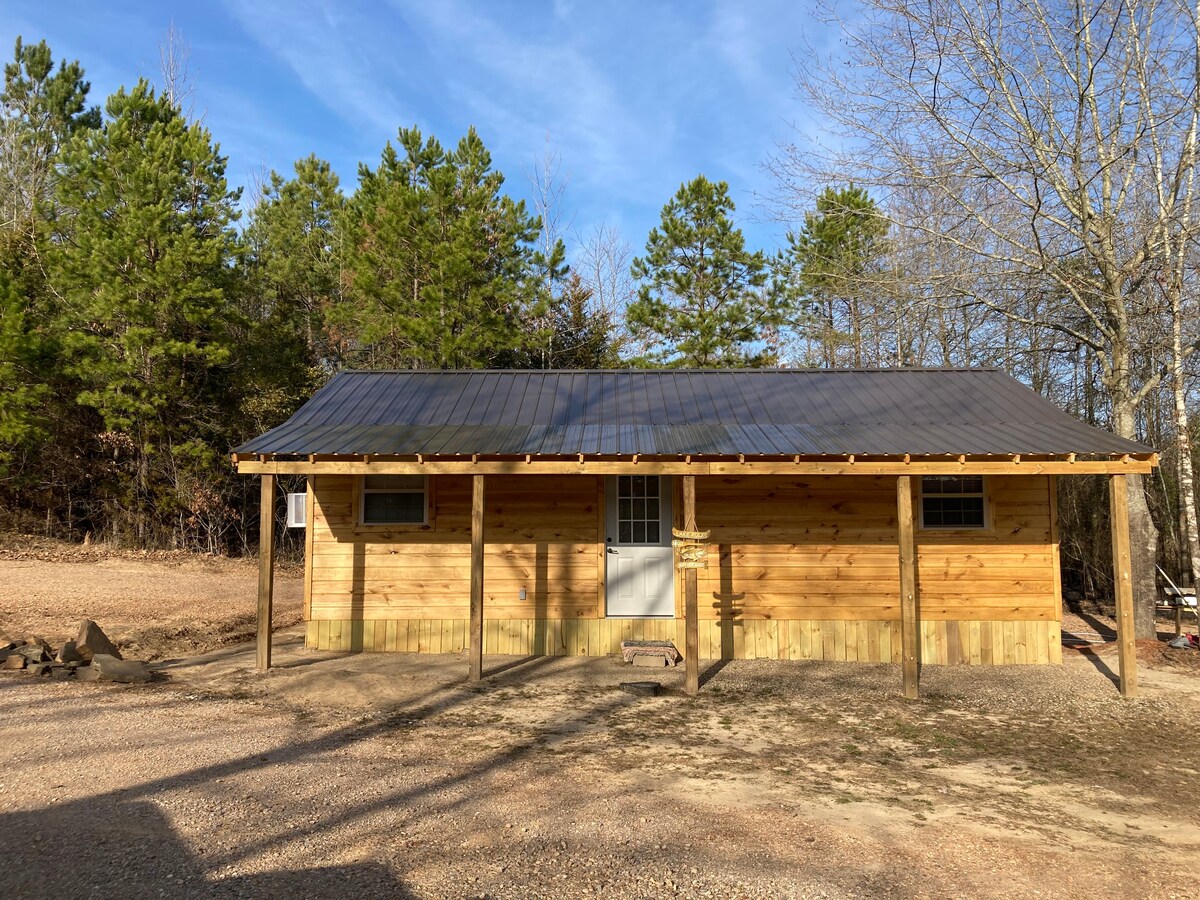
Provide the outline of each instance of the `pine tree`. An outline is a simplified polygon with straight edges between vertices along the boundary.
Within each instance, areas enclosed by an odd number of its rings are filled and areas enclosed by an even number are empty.
[[[340,330],[355,364],[368,366],[462,368],[491,365],[503,355],[528,346],[532,338],[526,324],[540,309],[532,255],[540,221],[526,212],[525,205],[502,194],[503,176],[491,169],[491,157],[473,128],[450,153],[415,129],[401,129],[398,140],[402,155],[389,143],[376,170],[360,167],[360,187],[348,205],[345,236],[346,266],[353,283],[349,301],[338,309],[332,325]]]
[[[883,300],[878,268],[880,260],[885,254],[888,225],[875,203],[864,189],[852,185],[841,189],[827,187],[817,199],[815,210],[806,214],[801,232],[788,234],[789,248],[784,258],[792,270],[792,282],[799,294],[807,300],[812,314],[808,332],[817,342],[820,362],[828,367],[843,363],[859,367],[865,364],[863,343],[866,324]],[[877,364],[883,360],[869,360]]]
[[[571,272],[566,275],[561,292],[556,299],[551,314],[551,325],[553,334],[552,351],[549,368],[568,369],[590,369],[615,367],[620,362],[613,340],[614,324],[610,313],[593,307],[592,292],[577,273]]]
[[[201,124],[185,122],[179,110],[142,80],[131,91],[121,90],[108,99],[104,127],[75,136],[60,154],[59,204],[71,213],[50,263],[51,284],[63,300],[59,324],[67,370],[82,385],[77,402],[98,411],[107,430],[101,442],[130,463],[128,491],[118,499],[141,541],[149,540],[154,517],[168,521],[174,513],[180,468],[202,468],[213,464],[226,413],[219,398],[226,393],[222,368],[231,364],[232,350],[229,328],[236,318],[229,294],[237,237],[232,229],[239,191],[227,188],[225,161]]]
[[[747,252],[742,232],[734,227],[729,215],[735,210],[725,182],[712,183],[702,175],[683,185],[662,211],[661,228],[651,229],[646,246],[646,255],[633,260],[631,274],[642,282],[637,299],[627,308],[627,324],[637,338],[657,344],[662,348],[648,356],[644,363],[707,368],[763,365],[771,362],[771,351],[761,344],[782,321],[777,297],[768,287],[767,262],[762,252]]]
[[[14,61],[4,66],[4,89],[0,96],[0,227],[27,227],[38,208],[46,216],[53,191],[54,161],[61,146],[78,130],[98,127],[101,122],[99,108],[85,106],[90,86],[83,78],[83,71],[78,61],[60,63],[55,72],[51,50],[44,40],[35,45],[25,44],[19,36],[15,44]]]
[[[89,89],[78,61],[55,63],[45,40],[33,46],[17,38],[13,61],[5,65],[3,88],[0,92],[0,387],[0,503],[19,517],[21,510],[41,504],[43,492],[59,490],[69,496],[94,477],[80,462],[78,438],[83,417],[73,402],[73,387],[61,368],[55,336],[48,326],[56,317],[56,299],[46,284],[43,254],[56,211],[53,194],[60,148],[72,135],[100,125],[99,109],[86,106]]]
[[[251,253],[261,307],[253,311],[258,321],[271,321],[276,329],[285,328],[304,342],[307,366],[334,366],[338,349],[330,343],[325,324],[326,317],[341,295],[336,225],[345,204],[337,176],[327,162],[312,155],[294,163],[294,178],[287,179],[272,170],[262,198],[251,211],[245,238]]]
[[[6,472],[13,452],[44,434],[38,411],[47,396],[48,386],[40,377],[39,342],[26,315],[26,303],[5,268],[0,267],[0,384],[5,388],[0,393],[0,477]]]

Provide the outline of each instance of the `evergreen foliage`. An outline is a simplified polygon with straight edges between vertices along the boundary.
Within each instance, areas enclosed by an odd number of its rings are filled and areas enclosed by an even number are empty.
[[[69,212],[48,261],[52,286],[63,302],[58,321],[65,372],[79,383],[78,403],[98,411],[107,433],[100,438],[115,455],[129,460],[132,484],[119,500],[140,540],[147,536],[151,518],[171,509],[159,481],[178,487],[187,472],[211,469],[220,454],[226,379],[223,372],[234,356],[231,331],[237,315],[230,296],[238,242],[232,228],[239,191],[227,188],[224,159],[201,124],[185,122],[179,110],[142,80],[131,91],[119,90],[107,103],[107,120],[101,129],[78,133],[59,155],[58,203]]]
[[[503,176],[491,168],[491,157],[474,128],[449,152],[434,138],[425,139],[416,128],[399,130],[398,150],[389,142],[376,169],[360,167],[360,187],[347,207],[344,244],[351,289],[347,302],[339,306],[329,322],[342,339],[346,359],[359,367],[464,368],[487,366],[504,355],[523,351],[536,337],[526,326],[539,313],[542,302],[532,268],[540,220],[527,214],[525,205],[502,194]]]
[[[44,40],[35,45],[25,44],[19,36],[15,44],[14,61],[4,66],[4,88],[0,98],[0,226],[25,225],[39,207],[46,213],[53,187],[53,161],[60,147],[77,131],[100,126],[99,108],[85,106],[90,86],[83,78],[83,71],[78,61],[60,63],[55,72],[51,50]]]
[[[653,340],[661,348],[649,354],[644,363],[705,368],[767,365],[773,360],[769,347],[762,346],[783,319],[778,295],[768,287],[768,266],[763,252],[748,252],[742,232],[734,226],[729,215],[736,209],[725,182],[713,183],[702,175],[683,185],[662,211],[661,227],[649,232],[645,256],[634,259],[631,269],[633,276],[642,281],[637,300],[628,306],[627,323],[637,337]]]
[[[805,214],[803,226],[799,232],[789,232],[784,264],[790,271],[792,286],[809,305],[806,330],[822,352],[821,357],[811,361],[830,366],[843,362],[856,366],[863,365],[861,337],[865,322],[872,317],[873,307],[883,291],[881,279],[874,277],[886,252],[887,221],[865,189],[850,185],[843,188],[827,187],[816,199],[815,209]]]
[[[330,337],[325,323],[342,294],[336,227],[345,204],[338,177],[327,162],[312,155],[296,162],[291,180],[272,170],[261,199],[252,210],[246,235],[255,283],[258,308],[254,311],[257,321],[273,321],[277,338],[284,329],[302,341],[308,367],[333,367],[340,356],[340,346]]]
[[[4,388],[0,393],[0,477],[5,474],[13,453],[45,434],[38,411],[47,397],[48,387],[39,377],[39,354],[40,344],[27,315],[26,304],[11,277],[4,268],[0,268],[0,384]]]

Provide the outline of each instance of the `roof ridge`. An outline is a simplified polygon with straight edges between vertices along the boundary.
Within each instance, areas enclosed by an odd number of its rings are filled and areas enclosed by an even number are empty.
[[[392,374],[421,375],[486,375],[519,374],[563,375],[584,374],[641,374],[652,375],[675,374],[698,374],[709,375],[732,374],[908,374],[937,373],[989,373],[1004,372],[1002,368],[995,366],[982,367],[879,367],[833,368],[802,367],[788,368],[646,368],[572,369],[341,369],[334,375],[370,375]]]

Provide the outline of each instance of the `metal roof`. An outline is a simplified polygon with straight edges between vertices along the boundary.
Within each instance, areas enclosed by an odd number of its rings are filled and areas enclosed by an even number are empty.
[[[285,423],[235,449],[238,454],[309,455],[617,455],[783,456],[1004,455],[1110,455],[1151,452],[1151,448],[1081,423],[1002,371],[993,369],[761,370],[344,371],[338,374]]]

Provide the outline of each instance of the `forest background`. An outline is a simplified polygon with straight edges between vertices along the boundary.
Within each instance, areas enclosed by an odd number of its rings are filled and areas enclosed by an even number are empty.
[[[159,79],[138,79],[95,106],[81,62],[55,60],[48,45],[17,39],[0,106],[0,527],[61,537],[236,554],[254,552],[256,488],[231,471],[229,449],[285,419],[340,368],[581,368],[647,366],[998,366],[1081,419],[1160,449],[1162,464],[1151,477],[1134,479],[1130,508],[1140,633],[1150,628],[1156,563],[1186,582],[1199,566],[1192,423],[1197,346],[1197,135],[1200,122],[1200,10],[1180,2],[984,3],[867,0],[845,22],[837,61],[797,51],[793,91],[824,123],[763,160],[777,186],[757,209],[789,223],[785,247],[748,248],[728,184],[689,172],[638,249],[612,226],[577,234],[564,200],[563,159],[531,149],[531,204],[513,199],[474,128],[448,144],[404,126],[348,188],[317,154],[247,186],[231,186],[217,140],[190,108],[186,48],[177,32],[165,38]],[[1059,479],[1064,587],[1071,594],[1104,600],[1111,591],[1105,484],[1099,478]],[[836,27],[845,12],[814,10]]]

